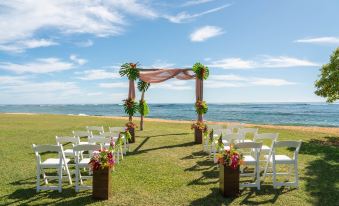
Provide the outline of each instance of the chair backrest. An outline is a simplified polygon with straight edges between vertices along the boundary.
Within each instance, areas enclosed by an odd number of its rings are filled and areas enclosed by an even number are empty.
[[[238,143],[234,146],[237,148],[241,149],[252,148],[256,148],[260,149],[262,147],[262,143],[250,142],[240,142],[242,143]]]
[[[76,158],[75,159],[76,163],[78,162],[81,155],[79,155],[83,152],[87,152],[86,151],[88,152],[90,157],[93,155],[93,151],[96,151],[101,149],[101,145],[91,144],[80,144],[82,145],[77,145],[73,147],[74,154]]]
[[[248,151],[246,150],[250,149],[250,152],[249,153],[253,156],[254,156],[256,160],[259,160],[261,148],[262,147],[262,143],[250,142],[240,142],[235,145],[235,148],[245,151],[244,150]],[[253,153],[254,151],[254,155],[252,155]]]
[[[226,141],[230,144],[234,143],[234,140],[238,140],[239,138],[239,134],[235,133],[230,133],[232,134],[227,134],[222,136],[223,141],[224,140],[228,140]]]
[[[232,134],[232,131],[229,129],[221,129],[221,132],[223,136],[225,135]]]
[[[243,128],[245,126],[242,124],[230,124],[232,125],[228,125],[227,128],[228,130],[229,128],[232,132],[233,133],[238,133],[240,128]]]
[[[56,136],[56,143],[58,144],[62,144],[62,145],[66,143],[73,143],[71,144],[75,145],[79,144],[80,141],[78,137],[74,137],[62,136]]]
[[[258,128],[240,128],[238,131],[239,135],[240,133],[240,138],[243,139],[245,139],[247,134],[253,134],[253,140],[256,133],[257,135],[258,131]]]
[[[295,149],[294,152],[293,158],[296,159],[297,159],[298,154],[301,146],[302,141],[300,140],[298,141],[275,141],[273,142],[272,153],[275,154],[276,154],[276,148],[293,148]]]
[[[213,135],[218,135],[219,137],[222,133],[222,129],[213,129]]]
[[[106,138],[102,136],[93,136],[90,140],[89,138],[89,143],[100,144],[110,143],[111,139],[110,138]]]
[[[104,131],[104,127],[102,126],[86,126],[86,128],[88,132],[92,132],[92,134],[94,130],[95,131],[99,133],[105,132]]]
[[[277,133],[257,133],[254,135],[254,139],[255,141],[257,140],[261,140],[268,139],[274,141],[276,141],[278,138],[279,134]]]
[[[105,132],[100,134],[100,135],[105,137],[108,138],[112,137],[116,138],[119,137],[120,131],[116,131],[112,132]]]
[[[90,138],[92,136],[92,132],[86,131],[73,131],[73,135],[80,138],[82,137],[86,137]]]
[[[126,127],[109,127],[109,132],[124,132],[126,129]]]
[[[37,145],[33,144],[32,146],[35,154],[36,158],[38,164],[41,164],[41,153],[58,153],[58,155],[60,159],[60,164],[62,164],[62,161],[66,159],[65,158],[62,145],[46,145],[48,144],[42,145]]]

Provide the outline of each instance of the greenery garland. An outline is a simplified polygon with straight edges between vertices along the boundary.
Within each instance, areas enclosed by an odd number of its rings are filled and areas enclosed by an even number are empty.
[[[119,71],[120,76],[127,76],[128,78],[128,79],[132,80],[136,80],[139,76],[139,69],[137,68],[138,64],[136,63],[126,63],[122,65],[121,66],[121,67]]]
[[[150,110],[149,109],[148,105],[145,100],[141,100],[139,101],[139,105],[138,109],[140,114],[144,116],[147,116],[148,115]]]
[[[138,104],[132,99],[127,99],[123,100],[124,102],[124,109],[125,113],[129,115],[129,116],[133,116],[138,110]]]
[[[207,66],[205,66],[202,64],[198,62],[194,64],[192,69],[193,71],[196,75],[198,79],[203,80],[203,79],[206,80],[208,78],[209,74],[209,70]]]
[[[195,104],[196,113],[201,115],[202,114],[206,114],[208,110],[208,107],[206,102],[204,101],[202,101],[198,100]]]
[[[150,83],[145,82],[141,80],[140,81],[139,79],[138,84],[137,86],[139,91],[141,92],[145,91],[143,92],[147,91],[150,86]]]

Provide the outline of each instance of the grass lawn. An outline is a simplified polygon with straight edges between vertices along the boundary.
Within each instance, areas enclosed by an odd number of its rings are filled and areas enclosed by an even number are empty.
[[[32,149],[32,143],[39,144],[55,144],[55,135],[70,135],[73,130],[82,130],[89,125],[120,126],[126,121],[94,117],[80,117],[60,115],[12,115],[0,114],[0,205],[88,205],[205,205],[256,205],[260,204],[291,205],[339,205],[339,152],[338,143],[339,135],[321,133],[279,129],[266,129],[260,128],[258,132],[278,132],[281,140],[303,140],[299,158],[300,189],[281,188],[274,191],[270,177],[263,183],[260,191],[253,189],[243,189],[239,197],[235,199],[227,199],[220,196],[218,190],[218,169],[202,150],[202,146],[193,144],[193,135],[189,124],[146,122],[144,132],[137,131],[136,143],[132,144],[131,151],[116,168],[113,174],[113,198],[109,201],[96,201],[91,198],[91,191],[75,193],[74,185],[70,186],[65,181],[62,193],[55,191],[43,191],[39,193],[35,192],[36,169],[35,158]]]

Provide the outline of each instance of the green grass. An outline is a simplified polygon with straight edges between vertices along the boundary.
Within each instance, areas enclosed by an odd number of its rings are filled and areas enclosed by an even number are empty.
[[[279,132],[281,140],[294,139],[303,141],[299,157],[300,189],[281,188],[275,191],[272,186],[271,178],[267,178],[260,191],[253,189],[243,189],[239,197],[234,199],[222,198],[218,192],[218,169],[207,157],[202,151],[202,146],[193,144],[193,135],[188,124],[145,122],[145,132],[137,131],[137,140],[131,147],[131,151],[121,163],[117,165],[113,177],[113,198],[108,201],[96,201],[92,199],[90,191],[75,193],[74,186],[69,186],[65,181],[62,193],[55,191],[43,191],[39,193],[35,193],[35,157],[31,147],[32,143],[39,144],[55,144],[55,135],[70,135],[72,130],[80,130],[89,125],[118,126],[123,125],[124,121],[105,118],[65,116],[61,115],[12,115],[0,114],[0,205],[83,205],[87,204],[96,205],[211,205],[256,205],[260,204],[291,205],[339,205],[339,162],[338,136],[321,133],[303,132],[279,129],[266,129],[260,128],[259,132]]]

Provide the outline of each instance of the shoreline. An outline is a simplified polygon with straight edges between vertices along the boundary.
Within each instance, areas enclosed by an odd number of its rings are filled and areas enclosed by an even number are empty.
[[[339,127],[330,127],[308,126],[303,126],[283,125],[279,125],[261,124],[257,124],[245,123],[244,125],[249,127],[270,128],[278,129],[293,130],[309,132],[313,132],[326,133],[330,134],[339,135]],[[29,113],[0,113],[0,114],[19,115],[63,115],[68,116],[85,117],[106,118],[122,120],[128,120],[128,117],[110,116],[93,116],[89,115],[57,114],[51,114]],[[155,118],[144,118],[145,123],[146,122],[152,122],[173,123],[183,123],[190,124],[194,121],[182,120],[171,120]],[[214,124],[220,124],[224,125],[239,124],[239,122],[228,122],[212,121],[208,121],[209,123]],[[139,117],[137,117],[136,120],[139,121]]]

